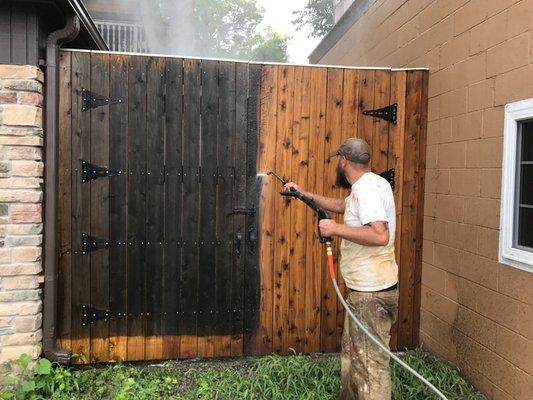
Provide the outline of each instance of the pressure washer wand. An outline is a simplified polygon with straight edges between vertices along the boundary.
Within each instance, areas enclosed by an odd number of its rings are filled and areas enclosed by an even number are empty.
[[[411,373],[427,386],[440,398],[444,400],[448,400],[444,394],[440,392],[437,388],[415,370],[390,351],[385,345],[370,332],[354,314],[345,300],[338,286],[336,278],[333,254],[332,245],[332,239],[329,237],[322,237],[319,228],[318,233],[320,242],[325,244],[326,248],[327,262],[328,272],[333,284],[336,293],[341,303],[348,314],[356,324],[367,336],[375,344],[379,347],[394,360]],[[294,197],[302,201],[316,212],[318,217],[318,222],[322,219],[331,219],[330,214],[325,210],[321,208],[310,198],[293,188],[288,191],[282,191],[280,194],[284,196]],[[272,174],[278,178],[284,185],[287,181],[279,177],[272,172],[267,175]]]

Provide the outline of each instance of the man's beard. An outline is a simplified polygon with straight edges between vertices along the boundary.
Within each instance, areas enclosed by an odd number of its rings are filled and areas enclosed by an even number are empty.
[[[352,185],[350,183],[346,178],[346,177],[340,166],[341,165],[337,165],[335,186],[342,188],[349,189],[350,189]]]

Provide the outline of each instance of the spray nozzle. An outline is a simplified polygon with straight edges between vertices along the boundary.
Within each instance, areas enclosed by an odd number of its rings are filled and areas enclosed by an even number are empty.
[[[276,178],[284,185],[288,183],[288,180],[282,178],[272,171],[270,171],[265,174],[267,175],[272,175]]]

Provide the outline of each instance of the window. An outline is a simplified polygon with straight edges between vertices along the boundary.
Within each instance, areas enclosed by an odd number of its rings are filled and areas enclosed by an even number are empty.
[[[502,190],[499,262],[533,272],[533,98],[524,101],[507,104],[505,110],[503,167],[502,180]]]

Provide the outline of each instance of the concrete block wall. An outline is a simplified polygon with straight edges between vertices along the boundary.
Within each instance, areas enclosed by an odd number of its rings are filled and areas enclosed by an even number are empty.
[[[423,256],[421,339],[426,347],[459,367],[464,375],[491,399],[531,399],[533,395],[533,274],[498,263],[500,196],[504,107],[506,103],[533,97],[533,0],[377,0],[328,52],[319,62],[326,64],[405,67],[425,66],[430,68],[429,91],[429,110]]]
[[[36,359],[40,354],[42,307],[40,283],[41,279],[42,209],[43,164],[42,159],[43,133],[42,127],[43,75],[39,69],[33,66],[11,65],[0,65],[0,364],[17,358],[24,352]]]

